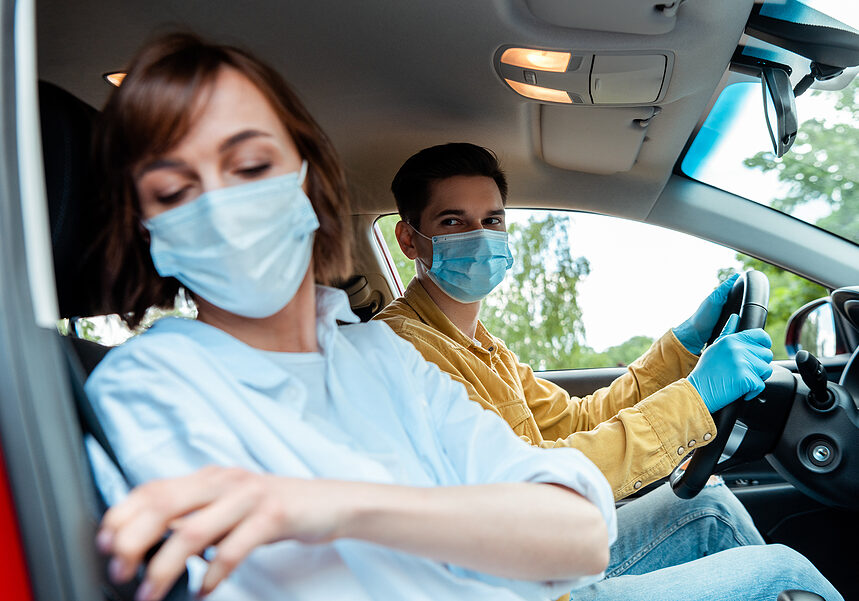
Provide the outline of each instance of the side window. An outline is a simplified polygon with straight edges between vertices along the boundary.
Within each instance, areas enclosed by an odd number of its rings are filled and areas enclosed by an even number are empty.
[[[134,330],[129,329],[118,314],[92,316],[83,318],[65,319],[58,320],[57,328],[62,335],[71,335],[109,346],[115,346],[144,331],[156,321],[162,317],[175,316],[196,319],[196,306],[192,300],[181,291],[175,301],[175,307],[171,310],[165,310],[154,307],[148,309],[140,325]]]
[[[770,280],[771,294],[767,329],[773,339],[773,348],[776,359],[787,359],[784,343],[786,322],[794,310],[810,300],[828,294],[822,287],[782,270],[722,246],[667,229],[613,217],[564,211],[509,209],[507,220],[514,265],[503,283],[485,299],[481,313],[483,324],[535,370],[625,366],[644,353],[653,341],[691,315],[707,294],[723,279],[736,271],[752,268],[764,271]],[[401,253],[393,233],[398,217],[386,216],[377,221],[404,285],[414,276],[414,265]]]

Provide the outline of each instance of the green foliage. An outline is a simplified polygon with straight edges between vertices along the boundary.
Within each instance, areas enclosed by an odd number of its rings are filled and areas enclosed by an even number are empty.
[[[595,353],[596,357],[605,357],[599,361],[599,365],[604,366],[626,366],[645,353],[652,344],[654,340],[650,337],[638,335],[633,337],[619,345],[610,347],[601,353]]]

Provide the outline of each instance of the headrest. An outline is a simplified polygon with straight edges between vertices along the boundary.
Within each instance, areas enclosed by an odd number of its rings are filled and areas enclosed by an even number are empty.
[[[91,145],[94,125],[98,112],[87,104],[53,84],[41,81],[39,85],[43,153],[55,272],[60,313],[63,318],[98,314],[98,262],[88,255],[98,230],[96,218],[96,188],[91,169]]]

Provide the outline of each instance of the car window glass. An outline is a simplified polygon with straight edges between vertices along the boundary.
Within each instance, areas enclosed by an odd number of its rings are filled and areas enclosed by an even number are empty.
[[[509,209],[507,219],[510,244],[515,263],[504,282],[486,298],[480,316],[487,328],[535,370],[625,366],[646,351],[651,342],[689,317],[720,280],[739,270],[753,268],[765,272],[771,283],[770,311],[767,325],[776,358],[787,358],[784,343],[786,322],[794,310],[808,301],[827,294],[823,288],[804,279],[730,249],[682,233],[619,218],[575,212]],[[376,221],[404,285],[414,276],[414,265],[401,253],[393,233],[398,217],[392,214]]]
[[[196,318],[196,307],[193,301],[181,292],[176,299],[174,308],[170,310],[151,307],[147,312],[139,327],[134,330],[129,329],[118,314],[92,316],[83,318],[63,319],[58,322],[57,327],[61,334],[74,336],[109,346],[117,345],[144,331],[159,319],[169,316]]]

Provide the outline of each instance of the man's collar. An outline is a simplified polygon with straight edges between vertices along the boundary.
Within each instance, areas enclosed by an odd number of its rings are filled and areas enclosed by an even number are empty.
[[[447,316],[432,299],[419,280],[415,277],[411,281],[405,291],[403,297],[406,303],[417,313],[420,320],[454,341],[467,348],[474,346],[474,341],[463,333]]]

